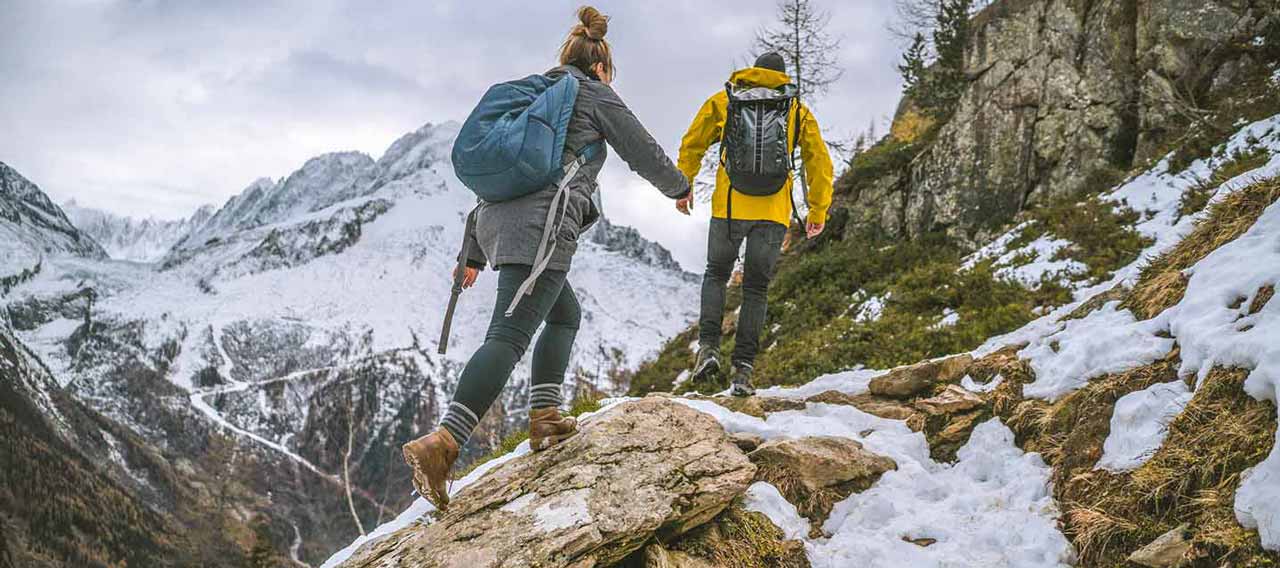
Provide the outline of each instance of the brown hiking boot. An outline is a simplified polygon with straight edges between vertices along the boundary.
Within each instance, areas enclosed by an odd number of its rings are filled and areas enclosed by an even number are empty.
[[[442,511],[446,510],[449,500],[447,484],[450,470],[459,455],[459,447],[451,434],[446,429],[442,428],[410,442],[402,447],[403,457],[413,472],[412,481],[418,493]]]
[[[549,407],[550,408],[531,409],[529,416],[530,448],[535,452],[545,450],[576,434],[578,430],[576,418],[561,415],[557,408]]]

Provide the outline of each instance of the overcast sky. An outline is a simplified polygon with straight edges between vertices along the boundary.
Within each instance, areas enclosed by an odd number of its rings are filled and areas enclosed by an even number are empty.
[[[69,199],[122,214],[178,218],[207,203],[220,205],[258,177],[285,177],[310,157],[331,151],[360,150],[377,158],[394,139],[426,123],[462,119],[489,84],[550,68],[579,1],[318,1],[0,0],[0,157],[61,202]],[[718,89],[750,50],[755,31],[775,17],[774,0],[630,1],[595,1],[612,18],[609,31],[620,73],[614,86],[674,158],[683,131],[703,100]],[[843,38],[844,79],[813,107],[830,134],[849,137],[877,121],[883,130],[898,98],[898,47],[884,28],[893,14],[892,0],[817,1],[832,14],[830,31]],[[700,272],[705,246],[706,206],[692,219],[677,218],[672,205],[612,157],[602,178],[605,214],[670,247],[686,268]]]

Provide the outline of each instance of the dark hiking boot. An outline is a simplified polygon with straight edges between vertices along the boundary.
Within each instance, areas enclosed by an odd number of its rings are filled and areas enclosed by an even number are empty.
[[[547,408],[531,409],[529,415],[529,435],[530,447],[533,451],[538,452],[548,449],[579,432],[576,418],[569,416],[562,416],[557,408],[549,407]]]
[[[751,365],[743,364],[735,364],[735,370],[732,377],[731,394],[736,397],[745,397],[754,396],[756,392],[752,384],[751,379],[753,368]]]
[[[430,434],[409,442],[402,447],[403,457],[412,470],[412,481],[419,494],[435,505],[438,510],[445,511],[449,503],[448,487],[449,473],[459,454],[459,446],[447,429],[441,428]]]
[[[719,374],[721,367],[719,359],[719,350],[714,347],[701,347],[697,354],[697,358],[693,373],[693,380],[697,383],[704,383],[709,379]]]

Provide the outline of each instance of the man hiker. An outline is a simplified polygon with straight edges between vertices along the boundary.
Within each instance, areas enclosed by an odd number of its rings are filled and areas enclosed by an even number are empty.
[[[792,193],[793,156],[798,147],[808,185],[806,234],[813,239],[823,231],[832,194],[833,171],[831,159],[815,118],[797,98],[796,88],[787,74],[784,58],[775,52],[759,56],[753,66],[732,73],[725,89],[711,96],[702,106],[682,140],[677,167],[691,180],[696,177],[709,146],[720,141],[720,160],[713,197],[706,268],[702,284],[698,350],[694,371],[695,380],[704,380],[720,372],[720,347],[726,286],[745,240],[745,255],[741,305],[732,360],[732,393],[736,396],[754,395],[751,377],[766,314],[768,286],[793,214]],[[678,201],[677,208],[687,215],[692,205],[692,194]]]

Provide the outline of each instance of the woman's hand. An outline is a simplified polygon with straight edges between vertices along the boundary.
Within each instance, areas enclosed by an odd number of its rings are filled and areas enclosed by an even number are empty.
[[[806,230],[807,238],[812,239],[817,237],[823,232],[825,228],[825,224],[807,223]]]
[[[466,267],[462,283],[462,289],[468,289],[474,285],[478,277],[479,270],[476,268]],[[456,282],[457,278],[457,271],[458,269],[455,265],[453,276]]]

